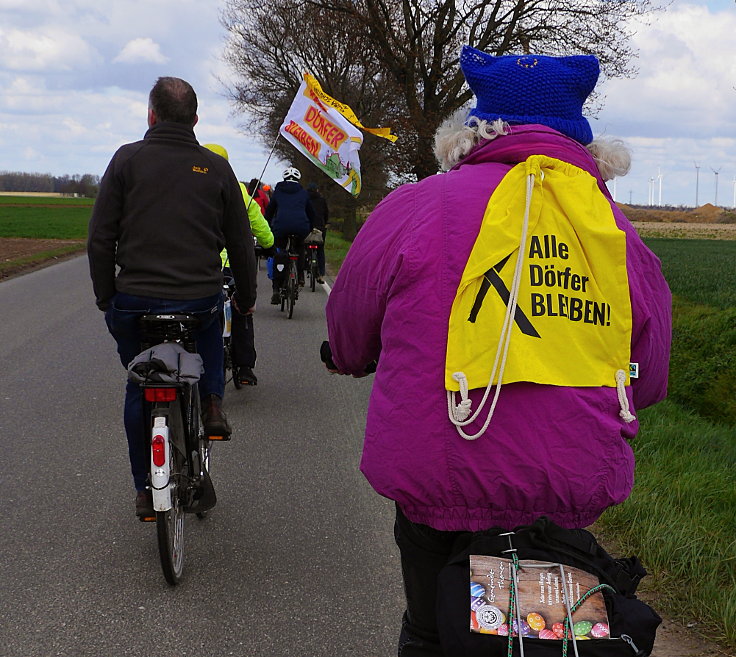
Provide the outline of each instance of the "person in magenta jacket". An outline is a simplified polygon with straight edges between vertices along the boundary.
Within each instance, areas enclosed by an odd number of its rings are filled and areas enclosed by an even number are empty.
[[[367,416],[361,470],[377,493],[396,502],[395,536],[400,549],[407,603],[399,646],[400,656],[441,655],[434,611],[436,575],[445,564],[457,533],[499,527],[511,529],[545,516],[565,528],[583,528],[594,522],[606,508],[626,500],[634,483],[634,458],[630,442],[639,431],[635,412],[666,397],[671,327],[671,296],[656,256],[647,248],[609,194],[604,181],[628,171],[631,157],[619,141],[594,140],[581,108],[599,76],[596,58],[494,57],[465,46],[460,64],[476,97],[476,107],[445,123],[436,134],[435,151],[446,172],[397,189],[377,206],[359,232],[337,276],[326,309],[331,359],[328,369],[361,377],[368,363],[378,361]],[[520,382],[503,384],[489,429],[475,441],[463,440],[449,420],[444,378],[449,318],[452,304],[492,192],[514,165],[540,153],[588,171],[611,206],[616,226],[625,234],[626,264],[631,305],[631,361],[638,363],[639,373],[619,400],[616,387],[568,387]],[[470,398],[476,403],[484,390],[470,390]]]

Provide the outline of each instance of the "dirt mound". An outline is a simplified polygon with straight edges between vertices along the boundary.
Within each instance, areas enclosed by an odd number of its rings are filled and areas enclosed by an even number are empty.
[[[733,213],[708,203],[700,207],[687,210],[649,207],[637,207],[619,203],[618,206],[631,221],[650,222],[677,223],[733,223]]]

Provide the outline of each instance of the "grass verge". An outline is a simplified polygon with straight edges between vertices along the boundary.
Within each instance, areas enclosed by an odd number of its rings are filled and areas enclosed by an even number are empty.
[[[328,266],[329,271],[335,276],[339,270],[350,247],[351,243],[343,238],[337,233],[330,232],[325,241],[325,256]]]
[[[6,261],[0,261],[0,278],[4,278],[37,266],[44,264],[51,264],[51,261],[73,254],[84,252],[86,248],[84,241],[77,244],[67,245],[60,247],[38,252],[32,255],[16,258]]]
[[[655,593],[657,609],[685,623],[696,621],[713,638],[736,650],[736,538],[734,516],[736,505],[736,444],[732,428],[725,425],[712,423],[670,401],[666,401],[640,412],[641,430],[633,444],[637,462],[636,483],[629,499],[621,505],[608,509],[597,523],[605,534],[615,538],[616,549],[623,553],[639,555],[650,574],[646,588]]]

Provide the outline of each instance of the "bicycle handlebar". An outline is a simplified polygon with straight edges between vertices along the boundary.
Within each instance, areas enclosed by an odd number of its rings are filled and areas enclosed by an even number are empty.
[[[322,362],[331,370],[339,370],[332,359],[332,354],[329,342],[324,340],[320,348],[320,357]],[[378,360],[374,360],[367,364],[364,369],[364,374],[371,374],[376,372]]]

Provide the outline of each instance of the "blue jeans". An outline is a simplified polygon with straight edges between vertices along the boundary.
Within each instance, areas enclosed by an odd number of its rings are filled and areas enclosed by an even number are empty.
[[[108,329],[116,341],[121,362],[126,369],[131,360],[142,351],[138,321],[142,315],[150,313],[188,313],[196,315],[200,321],[196,342],[198,352],[203,359],[204,372],[199,384],[200,395],[217,394],[221,399],[224,394],[224,358],[221,322],[223,301],[221,293],[205,298],[193,300],[172,300],[135,296],[117,292],[104,316]],[[124,423],[127,437],[131,467],[136,490],[145,490],[149,465],[149,458],[141,388],[137,383],[127,382],[124,409]]]

